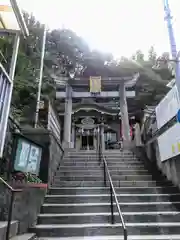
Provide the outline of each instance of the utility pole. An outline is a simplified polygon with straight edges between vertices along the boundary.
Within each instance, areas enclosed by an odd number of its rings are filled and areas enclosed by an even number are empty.
[[[175,75],[176,85],[178,90],[179,98],[180,96],[180,67],[179,56],[179,52],[177,52],[176,42],[175,39],[173,27],[172,22],[171,9],[170,11],[169,1],[167,0],[163,0],[164,6],[164,8],[165,18],[164,18],[167,23],[168,32],[170,44],[171,51],[172,57],[174,59],[172,59],[175,64]]]
[[[44,59],[45,50],[46,38],[47,31],[46,30],[46,25],[44,25],[44,30],[42,44],[41,56],[40,69],[39,75],[38,90],[37,95],[36,110],[35,115],[34,128],[38,128],[37,127],[39,116],[40,103],[41,95],[42,81],[43,75]]]

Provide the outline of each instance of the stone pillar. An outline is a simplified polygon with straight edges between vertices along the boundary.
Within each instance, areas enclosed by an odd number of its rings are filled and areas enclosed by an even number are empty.
[[[121,117],[122,131],[123,141],[123,145],[128,147],[130,144],[131,139],[130,136],[130,129],[129,122],[128,109],[126,97],[126,92],[125,85],[123,82],[121,85],[120,83],[119,90],[120,105]]]
[[[71,136],[72,148],[75,148],[75,124],[72,124],[72,132]]]
[[[93,145],[95,151],[97,149],[96,145],[97,147],[97,142],[95,134],[93,137],[93,143],[94,147]]]
[[[104,124],[102,124],[100,130],[101,137],[101,141],[102,151],[106,150],[105,149],[105,143],[104,139],[105,141],[104,134]]]
[[[72,90],[70,86],[68,84],[66,87],[66,94],[65,105],[64,122],[64,148],[68,148],[70,147],[71,139],[71,124],[72,118],[71,120],[72,110]]]
[[[139,147],[142,146],[141,135],[140,127],[139,123],[136,123],[135,126],[135,134],[134,132],[135,136],[134,138],[135,140],[135,146]]]

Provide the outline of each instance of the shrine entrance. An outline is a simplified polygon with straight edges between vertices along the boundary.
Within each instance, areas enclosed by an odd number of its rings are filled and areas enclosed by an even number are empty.
[[[94,136],[92,135],[88,135],[90,136],[82,136],[81,143],[81,149],[86,150],[94,149]]]

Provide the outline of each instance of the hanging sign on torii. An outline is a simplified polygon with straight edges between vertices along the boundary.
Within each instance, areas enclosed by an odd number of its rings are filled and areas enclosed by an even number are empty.
[[[101,92],[101,76],[90,76],[90,91],[91,93],[95,93],[96,94]]]

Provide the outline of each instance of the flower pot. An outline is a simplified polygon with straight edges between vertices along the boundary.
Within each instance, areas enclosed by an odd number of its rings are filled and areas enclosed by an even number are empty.
[[[29,183],[23,182],[25,183],[17,183],[13,184],[13,186],[15,189],[20,188],[18,189],[25,188],[40,188],[47,189],[48,185],[49,184],[41,183],[35,183],[31,182],[33,183],[27,182]]]

